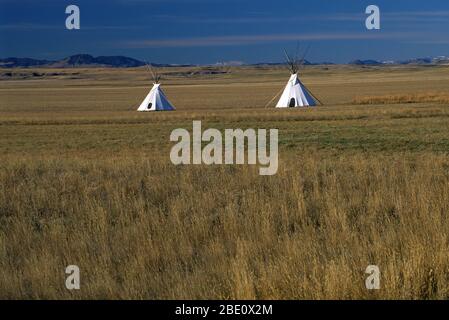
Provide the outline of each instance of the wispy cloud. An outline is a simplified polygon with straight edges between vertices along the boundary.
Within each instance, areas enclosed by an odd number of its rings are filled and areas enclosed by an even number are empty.
[[[414,24],[425,23],[427,24],[432,23],[440,23],[449,22],[449,11],[423,11],[419,12],[407,11],[402,12],[387,12],[382,14],[382,19],[389,22],[396,22],[400,23],[405,22],[416,23]]]
[[[0,25],[0,30],[14,30],[23,31],[44,30],[56,30],[67,31],[65,24],[53,25],[38,24],[22,23],[18,23],[16,24],[10,24]],[[82,23],[80,31],[104,30],[128,30],[147,29],[149,26],[125,25],[97,25],[99,26],[91,25],[83,25]]]
[[[236,16],[228,17],[193,15],[185,16],[173,14],[158,14],[149,16],[152,21],[167,22],[178,24],[262,24],[325,22],[358,22],[363,23],[366,16],[364,13],[345,13],[323,14],[294,15],[290,16],[275,16],[264,13],[259,13],[245,16]],[[402,12],[381,12],[382,21],[388,22],[407,23],[415,24],[422,23],[449,23],[449,11],[422,11],[418,12],[410,11]],[[56,25],[51,25],[35,23],[17,23],[13,24],[0,25],[0,30],[53,30],[65,28],[64,24]],[[140,25],[83,25],[82,30],[131,30],[148,29],[148,24]],[[184,1],[182,0],[117,0],[115,1],[128,3],[131,1],[138,3],[165,1]],[[0,0],[0,4],[3,1],[7,2],[13,0]],[[197,1],[206,1],[204,0],[194,0]]]
[[[393,12],[387,12],[385,15],[395,17],[393,16],[401,17],[405,16],[426,17],[449,17],[449,11],[445,10],[440,10],[438,11],[413,11]]]
[[[359,33],[322,33],[300,34],[271,34],[249,35],[212,36],[206,37],[179,38],[173,39],[160,39],[142,40],[126,41],[119,44],[129,48],[185,47],[197,47],[220,46],[248,45],[288,41],[308,41],[331,40],[358,40],[381,39],[401,39],[414,37],[418,34],[409,32],[385,33],[361,32]]]
[[[327,21],[332,22],[345,22],[358,21],[363,22],[367,16],[363,11],[358,13],[341,13],[319,14],[298,15],[286,16],[275,16],[262,13],[255,15],[224,17],[216,16],[191,15],[187,16],[166,14],[162,15],[152,15],[150,18],[163,21],[170,21],[174,23],[214,24],[242,24],[275,23],[290,23],[313,22]],[[411,11],[397,12],[388,12],[382,11],[381,16],[383,21],[396,22],[434,23],[447,22],[449,17],[449,11],[425,11],[415,12]]]
[[[61,28],[61,26],[51,25],[39,24],[19,23],[17,24],[10,24],[0,25],[0,30],[51,30]],[[63,25],[62,28],[66,28]]]
[[[156,3],[189,3],[187,4],[196,3],[211,3],[215,2],[217,3],[221,2],[222,3],[226,3],[232,1],[236,2],[242,0],[114,0],[112,1],[122,5],[142,5]]]
[[[238,24],[265,23],[282,23],[293,22],[297,23],[301,22],[320,21],[363,21],[365,15],[361,14],[349,14],[317,15],[310,15],[300,16],[296,15],[292,16],[268,16],[264,15],[252,16],[215,17],[207,16],[191,16],[167,15],[160,15],[152,16],[151,19],[168,20],[178,23],[215,24]]]
[[[429,39],[425,40],[409,41],[404,42],[410,44],[429,45],[449,45],[449,39]]]

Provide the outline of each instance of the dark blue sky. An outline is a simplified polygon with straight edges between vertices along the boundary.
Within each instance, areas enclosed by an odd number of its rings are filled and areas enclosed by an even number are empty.
[[[89,53],[95,55],[124,55],[161,63],[214,63],[218,61],[235,61],[254,62],[283,60],[282,48],[295,49],[297,41],[310,46],[307,60],[318,61],[346,62],[357,58],[386,60],[445,55],[449,56],[449,1],[443,0],[269,0],[113,0],[106,1],[84,0],[0,0],[0,57],[12,56],[57,59],[76,53]],[[381,31],[368,31],[365,27],[365,8],[371,4],[379,5],[381,12]],[[81,30],[65,30],[65,7],[70,4],[79,5],[81,12]]]

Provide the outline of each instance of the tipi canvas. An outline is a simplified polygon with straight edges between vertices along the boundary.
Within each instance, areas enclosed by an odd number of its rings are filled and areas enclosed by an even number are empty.
[[[299,78],[297,73],[292,74],[275,108],[301,107],[314,106],[318,105],[312,95],[302,83]]]
[[[173,106],[168,100],[161,88],[159,83],[155,83],[153,87],[141,104],[138,109],[138,111],[165,111],[176,110]]]

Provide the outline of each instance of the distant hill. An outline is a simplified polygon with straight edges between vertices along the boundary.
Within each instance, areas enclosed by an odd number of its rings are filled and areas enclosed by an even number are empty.
[[[404,61],[401,61],[397,64],[421,64],[432,64],[433,59],[431,58],[414,58],[416,59],[412,59]]]
[[[85,68],[92,67],[102,67],[125,68],[145,66],[145,62],[135,59],[123,56],[101,56],[95,57],[88,54],[76,54],[63,59],[55,61],[26,58],[12,58],[0,59],[0,67],[12,68],[25,67],[43,67],[66,68],[74,68],[81,67]],[[161,67],[169,67],[175,65],[165,64],[157,64],[151,63],[152,66]]]
[[[449,64],[449,57],[441,56],[440,57],[430,58],[432,57],[422,58],[416,58],[407,60],[399,61],[387,61],[367,60],[355,60],[348,63],[351,65],[369,66],[390,65],[445,65]]]
[[[17,67],[23,67],[40,66],[47,65],[51,63],[53,63],[53,61],[45,60],[40,60],[28,58],[19,58],[11,57],[4,59],[0,59],[0,67],[12,68]]]
[[[13,57],[0,59],[0,67],[7,68],[47,67],[60,68],[88,68],[93,67],[130,68],[144,66],[145,62],[132,58],[124,56],[101,56],[95,57],[88,54],[76,54],[60,60],[42,60],[30,58],[19,58]],[[432,58],[418,58],[400,61],[355,60],[348,63],[349,65],[366,66],[399,65],[449,65],[449,57],[443,56]],[[238,61],[216,63],[216,65],[237,66],[243,65],[258,66],[277,66],[284,65],[284,62],[267,62],[248,64]],[[150,63],[150,65],[157,67],[179,67],[194,66],[183,64],[183,65]],[[315,63],[305,60],[303,65],[332,65],[332,62],[323,62]]]
[[[379,61],[373,60],[355,60],[348,63],[351,65],[371,65],[369,66],[378,65],[382,65],[383,63]]]
[[[440,57],[433,58],[433,63],[438,64],[449,65],[449,57],[442,56],[438,56]]]
[[[441,56],[433,58],[428,57],[426,58],[420,58],[412,59],[404,61],[400,61],[399,64],[403,64],[422,65],[429,65],[429,64],[434,65],[438,65],[442,64],[445,65],[449,64],[449,57]]]
[[[284,62],[262,62],[258,63],[250,64],[252,66],[279,66],[286,65],[286,63]],[[332,65],[335,63],[328,62],[324,62],[314,63],[307,60],[304,60],[303,66],[304,65]]]
[[[64,68],[69,67],[111,67],[120,68],[139,67],[145,65],[145,63],[141,61],[132,58],[121,56],[104,56],[94,57],[90,55],[86,54],[77,54],[58,61],[53,62],[48,66],[53,67],[60,67]]]

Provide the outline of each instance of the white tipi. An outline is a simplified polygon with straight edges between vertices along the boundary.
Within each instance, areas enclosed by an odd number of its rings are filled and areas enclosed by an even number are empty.
[[[300,80],[297,73],[292,74],[275,108],[301,107],[314,106],[318,104],[311,94]]]
[[[159,83],[160,77],[157,73],[150,69],[154,82],[154,86],[143,101],[137,110],[138,111],[167,111],[176,110],[173,106],[168,100],[166,96],[161,88]]]
[[[297,58],[291,59],[286,51],[285,53],[287,60],[287,66],[291,73],[290,78],[275,108],[307,107],[310,106],[315,106],[320,103],[306,87],[301,81],[299,77],[298,72],[300,68],[304,62],[304,58],[300,59]]]
[[[141,104],[138,109],[138,111],[165,111],[176,110],[173,106],[168,100],[159,85],[161,84],[155,83],[153,87]]]

